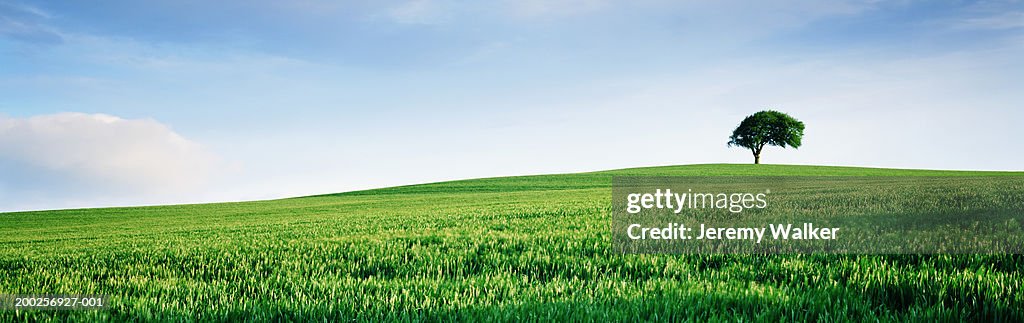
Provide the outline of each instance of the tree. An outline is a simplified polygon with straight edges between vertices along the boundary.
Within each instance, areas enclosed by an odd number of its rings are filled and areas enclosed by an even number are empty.
[[[765,145],[772,145],[784,148],[788,146],[799,148],[803,136],[804,124],[800,121],[782,112],[769,110],[758,112],[745,118],[733,132],[729,139],[728,146],[737,146],[750,149],[753,154],[755,164],[760,164],[761,152]]]

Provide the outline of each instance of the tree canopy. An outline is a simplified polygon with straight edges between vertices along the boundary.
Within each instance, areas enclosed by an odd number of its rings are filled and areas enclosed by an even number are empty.
[[[755,164],[759,164],[762,150],[766,145],[778,146],[783,148],[788,147],[799,148],[803,137],[804,123],[784,113],[772,110],[768,110],[755,113],[745,118],[733,132],[728,143],[729,147],[736,146],[750,149],[754,156]]]

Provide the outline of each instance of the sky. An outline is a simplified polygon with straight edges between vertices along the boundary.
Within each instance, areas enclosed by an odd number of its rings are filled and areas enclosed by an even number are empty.
[[[462,1],[261,1],[71,1],[37,2],[0,0],[0,211],[269,199],[466,178],[589,171],[655,165],[752,162],[750,151],[725,145],[733,128],[746,116],[766,108],[786,112],[807,124],[800,149],[765,148],[763,163],[981,170],[1024,170],[1024,147],[1019,130],[1024,119],[1024,3],[1017,1],[647,1],[574,0]]]

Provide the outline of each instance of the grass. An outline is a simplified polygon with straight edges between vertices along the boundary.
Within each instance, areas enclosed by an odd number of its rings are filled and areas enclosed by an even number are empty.
[[[39,320],[359,320],[664,320],[823,320],[1024,320],[1024,257],[1011,255],[623,255],[613,251],[611,237],[611,177],[617,175],[664,176],[1008,176],[1024,178],[1021,172],[966,172],[771,165],[694,165],[643,168],[573,174],[477,179],[278,200],[235,203],[0,213],[0,294],[107,294],[111,308],[103,311],[0,311],[0,321]]]

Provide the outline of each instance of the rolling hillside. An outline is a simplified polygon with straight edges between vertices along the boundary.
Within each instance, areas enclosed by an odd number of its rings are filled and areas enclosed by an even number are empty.
[[[611,176],[725,176],[748,175],[789,176],[1007,176],[1024,179],[1024,172],[973,172],[772,165],[721,165],[717,164],[639,168],[585,173],[476,179],[265,201],[251,202],[3,213],[0,220],[0,294],[109,294],[109,310],[87,311],[1,311],[0,321],[37,318],[219,320],[248,319],[314,319],[353,320],[466,318],[507,320],[542,319],[773,319],[983,319],[1024,320],[1024,259],[1019,255],[623,255],[613,252],[609,236]]]

